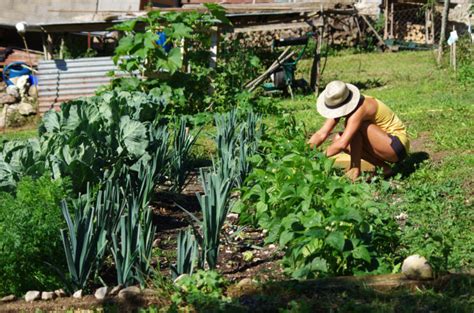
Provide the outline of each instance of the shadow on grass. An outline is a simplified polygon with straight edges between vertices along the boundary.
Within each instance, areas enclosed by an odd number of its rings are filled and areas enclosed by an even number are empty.
[[[455,274],[446,276],[436,280],[419,284],[408,284],[401,287],[397,287],[376,283],[375,287],[371,285],[370,278],[364,279],[363,283],[343,282],[334,284],[334,279],[324,280],[270,282],[252,291],[243,292],[239,297],[233,299],[244,308],[243,312],[364,312],[474,312],[474,276],[467,274]],[[373,279],[379,279],[375,275]]]
[[[394,168],[395,173],[401,173],[403,179],[408,177],[416,171],[420,164],[429,159],[430,155],[426,152],[414,152],[416,153],[411,153],[401,162],[397,164]]]
[[[386,83],[379,78],[372,78],[362,81],[351,81],[350,83],[356,86],[360,89],[363,90],[381,87],[385,85]]]

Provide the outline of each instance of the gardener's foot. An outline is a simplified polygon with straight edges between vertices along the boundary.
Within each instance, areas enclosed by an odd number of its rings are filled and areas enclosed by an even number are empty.
[[[395,173],[389,166],[388,168],[384,168],[383,171],[383,177],[386,179],[392,177]]]
[[[344,174],[353,182],[360,176],[361,172],[362,171],[358,168],[351,168]]]

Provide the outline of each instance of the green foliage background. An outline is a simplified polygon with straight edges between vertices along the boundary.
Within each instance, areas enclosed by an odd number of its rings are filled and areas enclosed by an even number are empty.
[[[53,290],[63,286],[52,265],[60,270],[65,270],[65,259],[59,234],[59,229],[65,225],[59,206],[59,201],[68,195],[68,184],[61,180],[53,181],[46,175],[36,180],[26,176],[19,183],[15,194],[0,193],[0,282],[0,294],[12,294],[20,295],[29,290]]]

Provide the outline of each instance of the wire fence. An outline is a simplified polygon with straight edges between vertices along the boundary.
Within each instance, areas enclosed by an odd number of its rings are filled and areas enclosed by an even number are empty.
[[[441,24],[441,15],[437,11],[421,5],[410,5],[396,6],[392,5],[388,10],[387,19],[385,26],[384,35],[385,39],[393,39],[425,44],[433,44],[439,40]]]

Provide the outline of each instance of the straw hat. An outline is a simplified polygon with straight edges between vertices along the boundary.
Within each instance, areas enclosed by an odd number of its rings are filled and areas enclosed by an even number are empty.
[[[356,86],[340,81],[333,81],[328,84],[323,92],[319,96],[317,100],[317,110],[324,118],[338,118],[350,114],[358,105],[360,98],[360,91]]]

